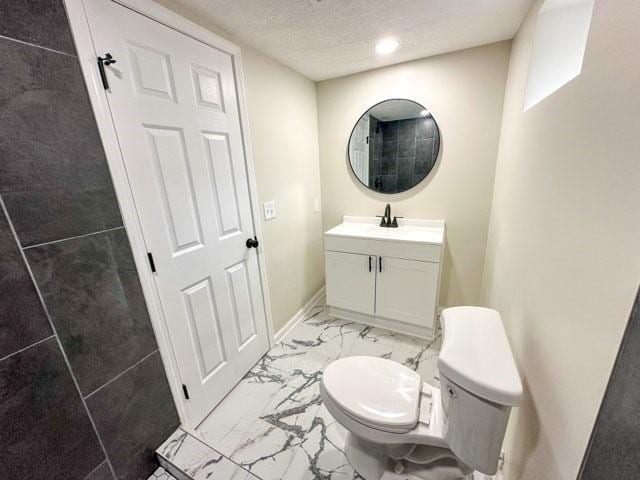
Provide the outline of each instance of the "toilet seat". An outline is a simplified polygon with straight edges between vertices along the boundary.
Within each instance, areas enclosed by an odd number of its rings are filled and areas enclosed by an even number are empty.
[[[347,429],[360,437],[369,441],[388,445],[411,444],[433,445],[446,448],[447,444],[444,438],[444,414],[441,403],[439,389],[421,381],[419,375],[408,368],[389,360],[372,357],[349,357],[334,361],[325,369],[320,385],[321,394],[325,406],[336,420]],[[401,390],[405,393],[411,391],[411,398],[415,403],[417,410],[412,412],[408,422],[401,427],[393,427],[372,415],[355,415],[353,405],[348,408],[342,401],[348,401],[357,391],[361,396],[364,391],[355,386],[364,382],[371,387],[380,385],[380,379],[367,378],[359,368],[364,364],[369,364],[374,371],[382,365],[390,375],[399,374],[407,375],[407,385],[410,390]],[[397,396],[389,395],[390,401],[397,403]],[[334,382],[334,376],[342,377],[343,382]],[[359,377],[359,382],[349,382],[355,376]],[[357,368],[357,373],[352,370]],[[419,383],[413,383],[417,379]]]
[[[366,480],[382,480],[378,474],[383,461],[388,458],[409,463],[418,474],[417,478],[434,479],[430,474],[439,471],[438,478],[451,478],[450,469],[457,478],[463,478],[467,471],[475,470],[492,476],[498,471],[500,451],[511,409],[518,404],[522,395],[522,386],[499,314],[494,310],[478,307],[454,307],[443,310],[441,317],[443,339],[438,361],[439,378],[442,389],[422,383],[416,372],[389,360],[372,357],[355,357],[339,359],[327,366],[320,384],[320,392],[325,406],[338,423],[350,433],[352,454],[359,466],[355,468]],[[442,447],[442,452],[431,447]]]
[[[449,449],[443,434],[443,414],[439,389],[423,382],[416,372],[393,361],[372,357],[361,356],[336,360],[325,369],[320,385],[321,394],[325,406],[330,413],[347,431],[345,452],[352,466],[366,480],[386,480],[385,468],[390,458],[402,463],[406,459],[409,463],[405,463],[407,470],[403,476],[392,476],[396,478],[419,480],[453,479],[465,477],[471,470],[458,462],[455,456]],[[380,415],[391,411],[393,415]]]
[[[420,375],[408,368],[390,360],[375,357],[355,356],[338,360],[329,365],[324,371],[322,381],[324,391],[337,407],[354,420],[371,428],[385,432],[396,433],[407,433],[414,429],[418,422],[422,381]]]

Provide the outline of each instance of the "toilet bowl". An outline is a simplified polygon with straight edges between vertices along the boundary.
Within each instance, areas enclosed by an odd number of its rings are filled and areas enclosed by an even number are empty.
[[[337,360],[328,365],[323,374],[320,389],[325,406],[332,415],[348,432],[345,448],[346,455],[354,468],[365,480],[408,479],[448,480],[468,477],[474,470],[490,475],[496,474],[502,444],[511,408],[519,403],[522,393],[522,386],[499,314],[494,310],[477,307],[454,307],[442,311],[443,341],[438,361],[441,389],[423,382],[419,374],[407,367],[387,359],[365,356],[350,357]]]

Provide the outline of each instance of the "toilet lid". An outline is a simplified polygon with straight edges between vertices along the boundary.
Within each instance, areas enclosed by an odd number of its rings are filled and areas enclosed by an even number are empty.
[[[441,315],[441,321],[443,329],[443,340],[438,362],[438,369],[440,374],[474,395],[497,404],[508,406],[518,406],[523,393],[521,381],[499,313],[489,308],[463,306],[444,309]]]
[[[417,424],[419,412],[419,404],[422,381],[420,375],[412,370],[393,361],[370,356],[356,356],[336,360],[325,368],[322,379],[324,390],[339,407],[355,419],[379,429],[389,431],[409,431]]]

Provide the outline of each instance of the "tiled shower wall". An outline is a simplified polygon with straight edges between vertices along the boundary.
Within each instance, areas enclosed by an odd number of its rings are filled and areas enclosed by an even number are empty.
[[[627,480],[637,480],[640,476],[640,419],[638,415],[638,409],[640,405],[640,370],[637,365],[640,354],[640,290],[638,290],[635,302],[600,409],[582,465],[579,480],[597,480],[604,479]]]
[[[433,167],[436,161],[439,148],[439,132],[432,116],[394,121],[381,121],[370,115],[369,156],[370,161],[369,174],[369,185],[376,190],[385,193],[394,193],[404,191],[416,185],[426,177]]]
[[[65,12],[61,0],[0,1],[0,207],[0,453],[1,477],[16,479],[142,479],[155,469],[152,451],[174,431],[179,422],[160,358],[79,65]]]

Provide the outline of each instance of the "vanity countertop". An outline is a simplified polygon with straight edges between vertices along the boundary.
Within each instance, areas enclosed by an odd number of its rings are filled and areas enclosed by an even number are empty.
[[[380,219],[375,217],[344,216],[341,224],[325,232],[327,236],[370,239],[386,241],[404,242],[441,245],[444,243],[445,227],[445,220],[398,219],[398,228],[387,228],[379,226]]]

